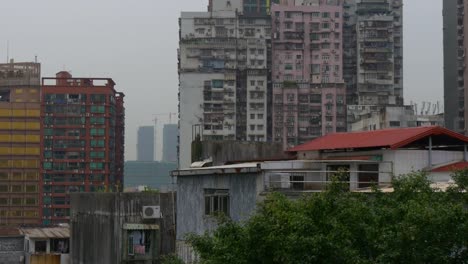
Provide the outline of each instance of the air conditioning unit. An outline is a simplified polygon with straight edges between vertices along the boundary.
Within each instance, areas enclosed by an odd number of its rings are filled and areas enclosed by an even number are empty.
[[[162,217],[160,210],[160,206],[143,206],[143,219],[157,219]]]

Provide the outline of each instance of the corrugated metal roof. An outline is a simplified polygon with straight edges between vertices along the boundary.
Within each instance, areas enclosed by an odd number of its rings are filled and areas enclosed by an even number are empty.
[[[458,162],[457,162],[442,166],[432,169],[432,172],[451,172],[457,170],[468,168],[468,162],[462,161]]]
[[[325,150],[348,149],[371,148],[386,148],[397,149],[429,136],[444,135],[468,143],[468,138],[462,135],[444,128],[436,126],[432,126],[428,127],[404,128],[379,130],[373,131],[355,132],[330,134],[316,139],[302,145],[297,146],[288,150],[288,152],[309,151]]]
[[[19,229],[21,233],[22,234],[30,238],[69,238],[70,236],[69,231],[69,227],[50,227],[46,228],[21,228]]]

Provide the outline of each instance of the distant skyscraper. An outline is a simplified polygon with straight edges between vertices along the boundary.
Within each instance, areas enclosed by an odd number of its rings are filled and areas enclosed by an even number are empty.
[[[164,124],[163,135],[163,154],[162,161],[165,162],[170,162],[174,163],[177,162],[177,149],[178,129],[178,125],[176,124],[166,124],[165,126]]]
[[[143,127],[139,127],[138,131],[137,148],[137,161],[154,161],[154,126],[141,126]]]
[[[467,133],[468,121],[468,75],[467,66],[468,58],[466,55],[466,51],[468,44],[468,5],[467,0],[443,0],[444,54],[444,76],[445,120],[445,126],[450,129],[462,133]]]

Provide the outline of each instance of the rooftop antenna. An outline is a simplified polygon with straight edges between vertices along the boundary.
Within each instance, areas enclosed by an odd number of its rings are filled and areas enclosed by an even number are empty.
[[[7,40],[7,61],[5,62],[9,63],[9,40]]]
[[[37,63],[37,60],[38,56],[36,54],[35,56],[35,63]]]

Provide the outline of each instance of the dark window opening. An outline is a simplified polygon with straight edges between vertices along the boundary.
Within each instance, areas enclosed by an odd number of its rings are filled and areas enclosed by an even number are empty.
[[[38,253],[45,253],[47,250],[47,241],[43,240],[45,241],[35,241],[35,252]]]
[[[364,165],[359,165],[359,169],[358,180],[359,181],[358,188],[366,188],[378,183],[379,179],[379,172],[378,174],[379,169],[379,165],[377,164],[362,164]]]

